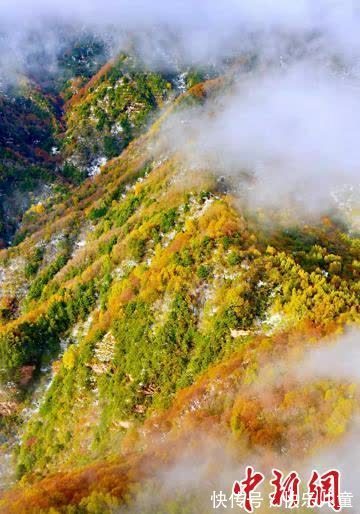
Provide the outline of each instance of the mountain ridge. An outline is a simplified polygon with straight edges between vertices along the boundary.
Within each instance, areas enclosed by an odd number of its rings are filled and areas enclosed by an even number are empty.
[[[294,437],[309,458],[316,448],[334,444],[347,432],[358,407],[356,388],[350,381],[315,377],[299,383],[291,369],[311,347],[322,346],[359,322],[359,239],[334,216],[320,216],[309,225],[280,213],[287,222],[277,223],[277,214],[264,209],[254,212],[236,196],[230,177],[220,177],[210,169],[193,169],[178,149],[170,148],[163,129],[173,113],[206,102],[214,109],[229,79],[222,77],[199,83],[177,98],[171,98],[165,110],[154,109],[158,117],[122,149],[121,153],[99,167],[97,174],[56,197],[32,206],[24,216],[12,247],[0,251],[0,364],[2,380],[0,406],[12,404],[11,412],[0,417],[2,431],[13,445],[19,483],[0,498],[2,512],[115,512],[122,506],[132,512],[177,512],[185,501],[184,512],[205,512],[208,507],[201,497],[166,499],[163,505],[137,506],[136,498],[153,485],[149,479],[152,472],[160,483],[163,469],[171,471],[183,452],[203,455],[206,433],[212,434],[209,446],[219,439],[238,465],[255,454],[262,463],[285,456],[298,458]],[[263,367],[275,383],[265,380],[269,401],[284,423],[280,423],[260,394]],[[278,380],[280,359],[284,359],[290,377]],[[210,468],[214,469],[218,454],[210,452]],[[209,472],[211,484],[217,474]]]

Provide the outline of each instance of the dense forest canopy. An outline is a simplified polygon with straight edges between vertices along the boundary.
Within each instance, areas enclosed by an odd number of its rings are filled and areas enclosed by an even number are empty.
[[[181,4],[113,2],[69,3],[33,1],[33,13],[24,0],[15,8],[0,7],[0,479],[0,513],[103,514],[108,512],[200,514],[210,511],[212,491],[229,488],[250,463],[269,477],[272,469],[308,471],[317,467],[341,467],[345,487],[356,495],[359,472],[353,456],[358,452],[360,243],[359,239],[358,50],[357,14],[349,4],[303,2],[296,7],[281,2],[231,3],[224,9],[211,1],[204,5],[189,0]]]

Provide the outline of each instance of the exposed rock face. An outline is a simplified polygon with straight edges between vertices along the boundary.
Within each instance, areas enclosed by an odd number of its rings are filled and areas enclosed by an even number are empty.
[[[252,333],[251,332],[250,330],[240,330],[232,329],[231,328],[230,333],[233,338],[249,336],[248,335]]]
[[[0,402],[0,416],[2,416],[7,417],[5,416],[10,416],[16,413],[18,409],[18,404],[14,402],[9,401],[7,402]]]
[[[29,365],[25,366],[20,367],[20,376],[19,383],[21,386],[25,386],[29,384],[33,378],[34,373],[36,368],[35,365]]]

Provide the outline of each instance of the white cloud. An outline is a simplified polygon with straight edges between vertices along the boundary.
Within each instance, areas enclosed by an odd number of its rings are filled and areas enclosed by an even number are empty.
[[[305,210],[318,212],[331,206],[333,201],[331,192],[348,183],[359,188],[360,140],[360,103],[359,86],[355,81],[326,69],[316,69],[308,61],[282,68],[270,67],[246,76],[242,75],[233,90],[215,103],[212,99],[205,107],[197,108],[176,114],[164,127],[164,135],[169,143],[187,156],[188,164],[196,168],[208,168],[231,177],[237,191],[245,191],[251,205],[274,206],[297,202]],[[254,174],[255,180],[248,184],[243,175],[244,171]]]

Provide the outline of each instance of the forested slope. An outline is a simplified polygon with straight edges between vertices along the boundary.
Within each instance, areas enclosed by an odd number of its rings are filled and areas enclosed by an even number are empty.
[[[176,464],[181,455],[204,451],[204,442],[230,448],[235,464],[244,463],[247,457],[256,455],[261,461],[310,457],[315,449],[340,441],[358,410],[356,386],[349,381],[315,377],[299,380],[294,371],[311,347],[325,345],[359,322],[359,239],[346,228],[339,215],[318,216],[310,225],[289,219],[278,224],[276,213],[250,209],[237,198],[230,179],[220,178],[210,169],[192,170],[177,148],[176,153],[163,139],[163,129],[171,114],[198,103],[213,102],[230,83],[221,79],[198,84],[176,100],[169,95],[172,85],[156,74],[139,74],[122,58],[72,97],[67,112],[67,131],[62,148],[73,158],[89,163],[84,151],[97,158],[112,146],[101,169],[69,193],[27,211],[17,235],[17,244],[0,252],[1,306],[0,316],[1,428],[10,435],[17,426],[16,472],[22,483],[0,501],[5,512],[112,512],[141,488],[146,492],[148,477]],[[145,507],[132,504],[129,512],[208,512],[199,491],[188,498],[164,498],[163,503]],[[151,119],[149,115],[163,108],[160,118],[141,136]],[[115,126],[120,130],[116,148],[110,144]],[[263,380],[269,403],[264,403]],[[90,125],[81,122],[93,114]]]

